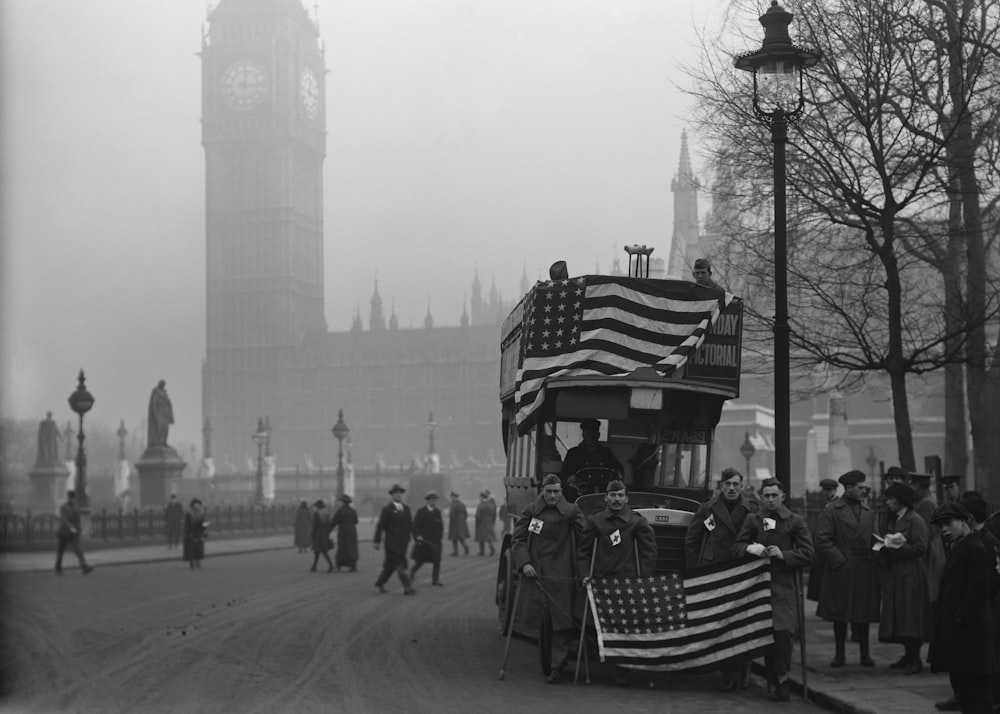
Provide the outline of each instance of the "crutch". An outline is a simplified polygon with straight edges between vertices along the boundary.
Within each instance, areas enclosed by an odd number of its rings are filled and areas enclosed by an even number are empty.
[[[517,573],[512,582],[513,597],[514,599],[511,608],[511,616],[506,639],[505,650],[502,665],[498,677],[499,680],[505,680],[505,668],[508,660],[509,650],[512,634],[515,627],[518,604],[520,597],[520,573]]]
[[[802,575],[801,570],[795,570],[794,574],[796,591],[796,604],[799,634],[800,653],[803,695],[804,700],[809,701],[808,690],[806,652],[806,645]]]
[[[578,682],[581,657],[585,652],[586,624],[590,606],[589,590],[590,586],[588,584],[588,594],[585,602],[584,609],[583,619],[578,647],[576,667],[574,678],[574,685]],[[597,547],[597,536],[595,536],[590,566],[589,579],[592,579]],[[586,683],[590,685],[589,666],[589,662],[585,662]]]

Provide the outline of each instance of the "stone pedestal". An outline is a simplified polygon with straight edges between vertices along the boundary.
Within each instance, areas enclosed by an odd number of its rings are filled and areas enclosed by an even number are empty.
[[[37,466],[29,472],[32,487],[29,509],[34,513],[49,513],[58,512],[59,503],[64,494],[64,483],[71,472],[61,463],[48,466]]]
[[[137,507],[144,508],[163,506],[168,502],[175,480],[180,478],[187,464],[183,461],[172,447],[166,445],[147,448],[141,458],[135,465],[138,475]]]

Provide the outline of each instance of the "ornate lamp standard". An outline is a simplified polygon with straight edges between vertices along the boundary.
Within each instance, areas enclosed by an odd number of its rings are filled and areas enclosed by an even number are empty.
[[[739,449],[742,456],[744,457],[746,465],[746,471],[745,475],[746,481],[748,484],[751,476],[750,470],[751,468],[751,460],[756,451],[754,446],[749,437],[749,432],[745,432],[745,440]]]
[[[774,151],[774,240],[775,294],[774,347],[775,399],[775,470],[785,492],[789,493],[790,471],[790,383],[789,335],[787,289],[786,145],[788,124],[800,116],[804,107],[803,78],[804,70],[817,64],[822,54],[793,45],[787,30],[793,16],[773,0],[770,7],[759,19],[765,31],[761,49],[741,53],[733,58],[734,67],[753,74],[753,111],[757,118],[770,128]]]
[[[331,431],[338,442],[337,490],[337,494],[338,498],[344,494],[344,476],[343,453],[343,440],[349,436],[350,430],[343,418],[343,412],[342,409],[338,411],[338,419]]]
[[[263,447],[268,439],[268,434],[264,424],[263,418],[259,418],[257,429],[251,436],[253,443],[257,446],[258,450],[255,499],[257,504],[263,504]]]
[[[83,512],[89,512],[89,498],[86,491],[86,457],[84,447],[84,441],[85,437],[83,428],[84,414],[92,408],[95,402],[94,397],[86,390],[84,373],[81,368],[78,378],[78,384],[76,389],[70,396],[68,400],[71,410],[79,416],[78,447],[76,458],[76,492],[79,509]]]
[[[429,444],[428,451],[428,455],[432,455],[436,453],[434,439],[434,433],[437,426],[433,416],[433,412],[430,412],[426,426],[428,430]]]

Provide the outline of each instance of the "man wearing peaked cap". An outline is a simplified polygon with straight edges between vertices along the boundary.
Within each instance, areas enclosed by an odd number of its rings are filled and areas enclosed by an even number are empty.
[[[821,489],[826,502],[829,503],[837,498],[838,482],[830,478],[825,478],[820,481]]]
[[[375,583],[379,593],[385,593],[384,585],[395,571],[404,587],[404,594],[409,595],[415,594],[407,569],[406,551],[410,538],[412,522],[410,510],[403,501],[404,488],[396,483],[389,492],[393,500],[382,509],[374,534],[374,548],[379,551],[384,536],[385,544],[385,556],[382,570]]]
[[[995,669],[996,651],[989,597],[990,590],[989,577],[994,564],[993,554],[989,553],[982,539],[972,531],[970,513],[961,503],[947,503],[935,509],[930,521],[941,528],[943,536],[950,544],[941,579],[937,606],[935,610],[928,660],[933,672],[947,671],[959,706],[963,712],[990,712],[992,708],[991,678]]]
[[[872,550],[873,535],[876,531],[874,511],[863,501],[860,485],[865,481],[865,474],[857,469],[845,473],[838,479],[844,490],[842,495],[828,504],[820,514],[815,537],[815,545],[818,558],[823,564],[822,583],[817,610],[818,616],[833,623],[835,639],[835,656],[829,666],[837,668],[844,666],[847,629],[850,624],[858,636],[860,651],[859,661],[862,666],[873,667],[874,663],[870,655],[869,624],[879,621],[879,585],[876,559]]]
[[[414,563],[410,573],[411,581],[415,580],[416,571],[425,563],[432,563],[432,586],[442,586],[439,578],[444,530],[442,514],[437,506],[438,496],[436,492],[432,490],[425,494],[426,505],[417,510],[413,518],[412,533],[415,541],[411,553]]]
[[[394,484],[390,489],[388,493],[392,495],[399,493],[405,493],[406,489],[399,484]]]
[[[945,503],[955,502],[959,501],[960,495],[960,484],[962,477],[961,475],[948,475],[940,478],[943,496]]]

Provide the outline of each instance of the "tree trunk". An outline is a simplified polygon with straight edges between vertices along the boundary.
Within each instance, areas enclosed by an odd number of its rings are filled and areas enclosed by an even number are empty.
[[[945,423],[944,474],[959,474],[965,477],[968,467],[968,462],[964,368],[961,362],[964,325],[962,311],[962,265],[963,251],[962,228],[962,206],[959,194],[957,177],[953,171],[949,184],[949,232],[945,258],[941,266],[945,296],[944,314],[946,330],[945,350],[951,360],[944,369]]]

